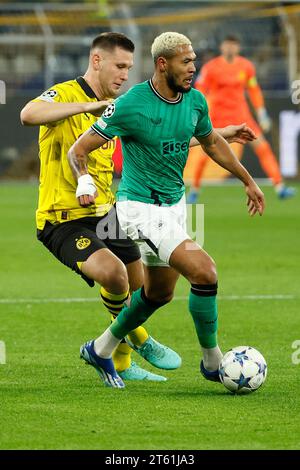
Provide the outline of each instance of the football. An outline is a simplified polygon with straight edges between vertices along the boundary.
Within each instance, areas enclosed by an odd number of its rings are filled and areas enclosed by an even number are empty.
[[[265,382],[267,374],[267,364],[262,354],[254,348],[249,346],[238,346],[228,351],[223,357],[219,367],[219,375],[221,381],[227,389],[234,393],[248,393],[256,390]]]

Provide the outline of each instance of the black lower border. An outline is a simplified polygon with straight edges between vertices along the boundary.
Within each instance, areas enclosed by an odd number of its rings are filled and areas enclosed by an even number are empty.
[[[19,450],[15,451],[11,450],[0,451],[0,465],[13,463],[22,463],[22,465],[31,464],[31,469],[34,464],[40,465],[45,463],[51,466],[54,464],[65,464],[69,462],[86,465],[93,463],[102,468],[121,467],[141,469],[146,467],[153,468],[157,466],[164,467],[184,468],[201,467],[205,464],[209,464],[220,465],[220,470],[229,465],[237,465],[233,468],[249,467],[254,468],[253,465],[265,466],[276,461],[276,464],[300,463],[300,451],[296,450],[276,450],[272,451],[268,450],[239,450],[235,451],[217,450],[206,451],[194,450],[175,451],[159,450],[126,450],[122,451],[114,450],[85,451],[81,450],[41,450],[31,451]],[[7,464],[1,468],[8,468]]]

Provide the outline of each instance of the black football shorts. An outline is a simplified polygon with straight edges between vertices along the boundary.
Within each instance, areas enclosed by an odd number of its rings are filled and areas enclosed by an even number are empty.
[[[116,255],[125,265],[140,259],[141,255],[137,244],[129,238],[126,235],[122,230],[117,219],[115,208],[112,208],[104,217],[86,217],[53,225],[47,221],[43,230],[37,230],[37,237],[52,254],[64,264],[69,267],[77,273],[92,287],[94,286],[94,281],[85,276],[80,270],[77,263],[83,262],[87,260],[89,256],[99,249],[106,248]]]

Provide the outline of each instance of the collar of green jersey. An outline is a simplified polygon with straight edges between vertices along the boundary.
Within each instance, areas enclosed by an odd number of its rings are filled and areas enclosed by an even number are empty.
[[[181,102],[183,98],[183,94],[181,93],[179,93],[179,95],[177,99],[175,100],[169,100],[162,96],[156,89],[153,84],[152,79],[149,79],[148,82],[149,85],[154,94],[160,99],[165,102],[169,104],[177,104]]]

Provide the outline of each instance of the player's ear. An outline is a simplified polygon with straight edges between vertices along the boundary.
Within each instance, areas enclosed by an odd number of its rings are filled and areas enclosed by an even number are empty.
[[[163,57],[159,57],[157,60],[157,65],[159,69],[159,71],[164,72],[165,72],[167,63],[166,59]]]
[[[93,53],[91,58],[94,70],[100,70],[101,66],[101,63],[102,59],[101,55],[98,51]]]

